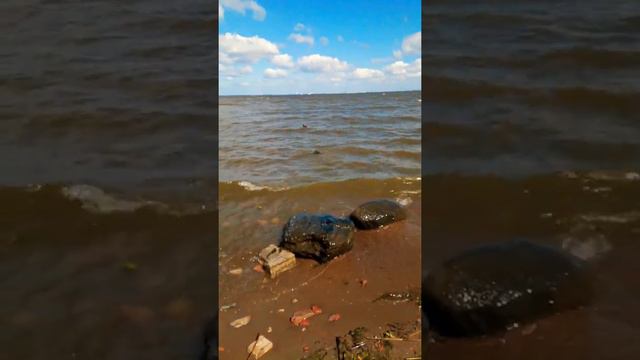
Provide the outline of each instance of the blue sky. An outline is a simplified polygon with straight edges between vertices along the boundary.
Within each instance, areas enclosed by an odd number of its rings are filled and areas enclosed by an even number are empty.
[[[362,92],[373,91],[420,90],[421,62],[420,58],[421,40],[421,2],[415,0],[391,1],[247,0],[219,0],[219,89],[221,95],[243,95]]]

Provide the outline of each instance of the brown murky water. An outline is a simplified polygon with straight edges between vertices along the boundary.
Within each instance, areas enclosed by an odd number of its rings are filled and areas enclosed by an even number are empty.
[[[433,1],[423,8],[425,81],[423,109],[425,138],[423,177],[425,256],[423,270],[467,248],[478,245],[522,238],[562,248],[592,262],[597,272],[597,296],[592,306],[569,313],[559,314],[495,337],[429,343],[429,359],[631,359],[640,357],[640,295],[637,278],[640,229],[640,108],[637,100],[640,94],[640,23],[638,2],[625,0],[609,1],[493,1]]]
[[[0,6],[0,236],[0,359],[195,359],[202,353],[202,330],[215,313],[215,284],[215,222],[218,214],[213,210],[216,183],[215,144],[215,57],[214,8],[209,1],[191,0],[171,4],[145,0],[111,1],[6,0]]]

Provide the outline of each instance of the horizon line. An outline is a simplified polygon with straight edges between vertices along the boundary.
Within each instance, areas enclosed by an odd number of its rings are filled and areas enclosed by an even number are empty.
[[[280,94],[252,94],[248,95],[236,94],[218,95],[218,97],[246,96],[298,96],[321,95],[330,95],[353,94],[363,94],[386,93],[409,92],[414,92],[421,91],[421,89],[417,89],[415,90],[400,90],[382,91],[346,92],[324,93],[302,93]]]

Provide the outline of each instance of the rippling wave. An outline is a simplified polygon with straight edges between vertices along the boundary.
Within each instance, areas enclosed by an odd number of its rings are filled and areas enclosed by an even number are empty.
[[[364,178],[374,178],[383,179],[398,176],[419,176],[421,163],[421,123],[420,92],[410,92],[295,96],[262,96],[242,97],[236,96],[220,98],[220,179],[224,181],[242,181],[282,188],[314,183]]]
[[[220,198],[221,202],[244,200],[254,197],[270,194],[275,196],[288,197],[302,196],[306,198],[324,198],[331,202],[331,198],[337,201],[356,192],[360,198],[375,197],[381,194],[394,194],[398,196],[421,193],[421,177],[399,177],[384,179],[356,179],[308,184],[291,187],[274,187],[256,184],[246,181],[232,181],[219,183]]]

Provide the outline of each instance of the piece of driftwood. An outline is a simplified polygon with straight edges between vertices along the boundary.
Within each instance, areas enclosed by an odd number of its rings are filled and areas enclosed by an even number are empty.
[[[291,269],[296,265],[295,255],[292,253],[275,245],[271,244],[262,250],[259,254],[259,260],[272,279],[277,277],[281,273]]]

